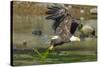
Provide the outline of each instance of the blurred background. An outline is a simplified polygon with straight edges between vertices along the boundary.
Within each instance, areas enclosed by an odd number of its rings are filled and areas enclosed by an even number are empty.
[[[80,37],[82,40],[81,42],[69,43],[65,43],[64,45],[58,46],[54,50],[58,52],[55,56],[56,59],[61,58],[64,53],[63,59],[65,59],[66,58],[66,60],[59,61],[59,60],[48,60],[52,62],[47,62],[50,63],[54,63],[54,62],[51,61],[55,61],[55,63],[61,63],[65,62],[84,61],[96,61],[97,49],[97,8],[96,6],[82,5],[63,4],[49,3],[30,2],[20,1],[13,1],[12,4],[13,14],[12,12],[13,17],[12,15],[13,33],[12,35],[13,39],[12,45],[13,44],[13,52],[14,65],[24,65],[35,64],[39,64],[41,63],[34,61],[28,59],[31,59],[33,54],[32,53],[32,48],[36,48],[40,50],[45,49],[49,46],[50,39],[54,34],[54,32],[52,28],[53,21],[51,20],[47,20],[44,18],[48,15],[45,14],[48,9],[46,8],[49,6],[64,6],[68,9],[72,16],[76,19],[81,23],[80,27],[75,34],[75,35]],[[67,58],[66,57],[66,55],[70,55],[72,56]],[[60,56],[61,53],[61,56],[57,58],[58,53]],[[32,61],[33,62],[28,62],[28,61]],[[63,51],[61,52],[59,53],[59,51]],[[67,50],[67,54],[66,53]],[[74,58],[72,59],[70,58]],[[54,53],[55,55],[55,52]],[[81,58],[78,58],[79,57]]]

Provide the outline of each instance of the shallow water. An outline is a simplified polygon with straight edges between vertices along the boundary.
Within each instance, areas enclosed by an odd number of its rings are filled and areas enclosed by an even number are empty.
[[[37,53],[36,51],[35,51],[31,48],[24,49],[22,48],[17,49],[13,51],[13,65],[17,66],[22,65],[34,65],[47,64],[51,64],[66,63],[79,62],[83,62],[96,61],[97,59],[97,44],[96,46],[97,42],[97,39],[93,38],[95,39],[85,40],[80,42],[66,43],[60,46],[58,46],[52,51],[48,53],[48,51],[46,56],[45,58],[41,58]],[[37,49],[39,53],[43,56],[45,56],[42,54],[45,54],[47,49],[46,48],[39,47],[34,49]]]
[[[39,56],[35,53],[28,53],[30,54],[26,53],[27,54],[24,53],[20,54],[22,53],[17,53],[13,55],[13,65],[17,66],[15,65],[19,66],[17,65],[31,65],[46,64],[50,64],[65,63],[79,62],[83,62],[96,61],[97,59],[96,52],[94,51],[62,51],[58,52],[54,51],[52,52],[50,52],[47,58],[43,59],[39,58]]]

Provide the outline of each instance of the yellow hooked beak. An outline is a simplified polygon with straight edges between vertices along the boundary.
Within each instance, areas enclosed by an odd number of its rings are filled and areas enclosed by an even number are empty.
[[[80,38],[78,37],[76,37],[76,41],[80,41]]]

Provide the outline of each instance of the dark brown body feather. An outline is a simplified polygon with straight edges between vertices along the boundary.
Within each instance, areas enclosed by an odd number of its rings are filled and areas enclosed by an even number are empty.
[[[60,36],[63,41],[65,42],[69,41],[69,39],[72,35],[70,31],[71,24],[72,20],[71,16],[68,16],[64,18],[64,22],[63,20],[56,29],[55,34]]]

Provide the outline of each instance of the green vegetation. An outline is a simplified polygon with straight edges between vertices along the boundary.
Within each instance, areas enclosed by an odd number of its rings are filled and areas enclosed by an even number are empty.
[[[55,50],[54,50],[51,52],[50,53],[47,49],[43,50],[42,50],[38,48],[31,49],[31,51],[27,51],[27,49],[23,51],[17,50],[19,52],[14,52],[13,57],[13,65],[18,65],[16,66],[23,65],[31,65],[46,64],[50,64],[65,63],[80,62],[84,62],[95,61],[97,60],[97,56],[96,52],[97,53],[96,49],[96,45],[94,44],[96,44],[96,40],[92,39],[93,40],[84,41],[80,43],[71,43],[65,44],[60,47],[61,46],[56,47]]]

